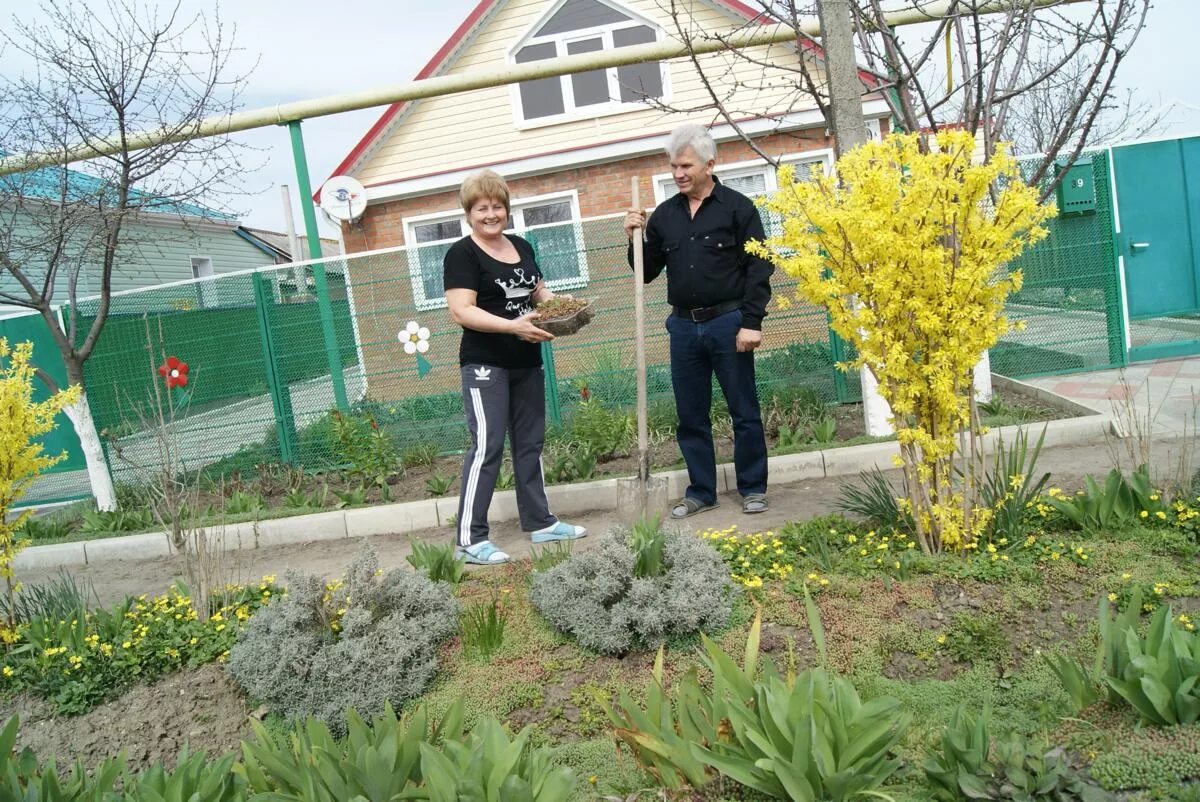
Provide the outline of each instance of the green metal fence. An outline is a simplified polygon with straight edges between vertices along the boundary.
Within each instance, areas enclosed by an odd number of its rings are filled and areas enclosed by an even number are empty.
[[[188,386],[173,391],[173,435],[190,467],[248,471],[265,462],[290,461],[315,469],[337,464],[340,458],[331,437],[330,412],[335,406],[315,296],[295,292],[297,265],[285,265],[115,295],[110,317],[85,373],[93,414],[105,442],[111,468],[119,482],[155,468],[158,447],[145,425],[153,416],[154,388],[164,383],[156,368],[170,355],[188,364]],[[399,451],[430,443],[447,452],[468,444],[457,370],[458,327],[450,321],[441,299],[439,246],[390,250],[324,262],[336,288],[331,301],[350,413],[368,414],[391,434]],[[551,281],[565,291],[596,300],[597,317],[588,327],[545,348],[549,424],[566,425],[585,394],[612,407],[632,407],[635,393],[632,286],[620,218],[610,217],[526,230]],[[763,393],[808,386],[830,403],[858,399],[858,378],[835,370],[840,348],[831,338],[823,312],[796,302],[786,309],[771,310],[765,349],[758,356],[758,374]],[[648,383],[651,404],[670,409],[671,399],[665,321],[665,282],[659,281],[648,291]],[[404,352],[397,336],[411,320],[431,331],[426,367]],[[780,275],[775,282],[776,294],[791,295],[792,281]],[[84,324],[90,322],[95,300],[78,306]]]
[[[109,319],[85,372],[92,409],[115,479],[127,482],[157,468],[158,448],[148,426],[155,386],[164,387],[157,368],[168,355],[188,364],[188,387],[174,390],[172,436],[190,469],[252,472],[263,463],[284,461],[319,470],[342,462],[332,436],[331,411],[337,407],[310,265],[299,263],[127,292],[114,296]],[[460,331],[446,313],[440,285],[442,245],[433,244],[325,260],[335,336],[347,399],[345,412],[368,415],[391,436],[399,452],[419,446],[454,452],[468,444],[456,362]],[[1010,312],[1027,327],[1008,336],[992,353],[994,371],[1023,376],[1105,367],[1121,361],[1121,321],[1114,266],[1106,163],[1094,160],[1100,201],[1095,215],[1059,219],[1051,223],[1051,236],[1019,261],[1027,279]],[[597,318],[580,332],[545,347],[549,425],[567,425],[584,395],[616,408],[632,408],[635,394],[632,283],[619,216],[532,228],[525,231],[555,289],[596,300]],[[846,357],[822,310],[794,300],[784,309],[773,302],[756,364],[762,395],[808,387],[830,403],[859,400],[858,375],[837,371],[834,363]],[[652,409],[671,409],[664,278],[648,287],[648,389]],[[424,355],[406,355],[397,336],[411,320],[430,330],[430,350]],[[776,296],[794,297],[794,280],[778,273],[772,281]],[[96,301],[84,301],[77,309],[87,324]]]
[[[1097,151],[1089,156],[1096,195],[1095,209],[1078,214],[1062,213],[1047,224],[1051,234],[1009,266],[1023,271],[1024,288],[1010,299],[1008,310],[1010,317],[1023,322],[1025,330],[1013,332],[991,351],[992,371],[1008,376],[1024,377],[1094,370],[1124,365],[1125,355],[1120,284],[1114,248],[1114,223],[1109,164],[1106,151]],[[1023,166],[1032,170],[1032,160]]]

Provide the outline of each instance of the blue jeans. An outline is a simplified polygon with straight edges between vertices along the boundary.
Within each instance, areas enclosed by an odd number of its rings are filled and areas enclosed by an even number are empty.
[[[736,338],[742,319],[741,310],[735,310],[698,324],[672,314],[667,318],[666,327],[669,334],[672,381],[678,418],[677,439],[688,470],[690,484],[685,494],[705,504],[715,503],[717,490],[715,453],[711,421],[712,375],[716,375],[731,414],[734,433],[734,457],[738,490],[743,496],[753,493],[765,493],[767,482],[767,450],[755,380],[753,351],[736,352]]]

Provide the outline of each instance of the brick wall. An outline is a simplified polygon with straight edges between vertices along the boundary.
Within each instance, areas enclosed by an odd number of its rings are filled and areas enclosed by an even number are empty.
[[[370,395],[375,401],[456,389],[458,331],[443,308],[416,313],[405,251],[393,255],[349,262]],[[561,376],[584,375],[595,369],[596,360],[621,363],[629,357],[627,344],[633,320],[632,294],[625,254],[625,239],[617,219],[584,224],[582,233],[587,249],[588,285],[573,294],[595,299],[598,312],[595,322],[556,347],[556,360]],[[630,204],[630,176],[640,175],[642,203],[648,207],[655,202],[650,177],[670,170],[664,153],[509,181],[513,199],[573,190],[578,193],[581,216],[585,219],[622,212]],[[370,206],[361,221],[343,231],[347,254],[403,245],[403,218],[457,209],[457,190]],[[774,311],[764,329],[766,349],[801,341],[826,339],[825,317],[810,309],[795,308],[787,313]],[[395,332],[413,317],[434,331],[431,374],[416,385],[395,339]],[[822,129],[766,136],[755,143],[774,157],[833,147]],[[661,324],[666,315],[664,280],[648,288],[648,356],[651,364],[667,362],[665,333]],[[719,145],[718,165],[759,159],[750,146],[740,140]],[[777,275],[773,282],[777,293],[792,283]]]
[[[510,195],[516,199],[573,190],[578,192],[581,217],[587,218],[616,213],[626,209],[630,202],[630,178],[635,175],[643,176],[641,191],[643,204],[651,206],[654,198],[650,177],[669,171],[665,154],[654,154],[620,161],[509,180]],[[424,196],[370,205],[360,222],[344,228],[345,244],[348,253],[399,246],[404,244],[404,218],[458,209],[457,189]],[[825,136],[824,128],[766,136],[755,141],[757,146],[774,157],[832,147],[832,140]],[[745,141],[737,140],[718,145],[718,165],[759,159],[758,155]]]

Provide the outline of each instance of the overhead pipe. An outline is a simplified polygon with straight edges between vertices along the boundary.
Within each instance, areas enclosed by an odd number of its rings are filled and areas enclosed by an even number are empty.
[[[277,125],[400,102],[618,66],[680,58],[692,52],[700,54],[796,41],[797,32],[783,23],[741,30],[722,38],[691,39],[687,47],[675,40],[628,46],[595,53],[580,54],[542,61],[405,82],[366,90],[301,101],[204,119],[182,130],[165,127],[122,137],[113,136],[101,144],[80,144],[62,151],[15,155],[0,159],[0,176],[53,165],[60,165],[115,154],[125,149],[133,150]],[[949,17],[958,0],[940,0],[884,14],[887,27],[926,23]],[[1013,0],[988,0],[972,6],[974,13],[992,13],[1013,10]],[[820,27],[816,17],[802,21],[798,33],[814,38],[819,37]],[[1032,0],[1028,7],[1037,8],[1089,1],[1085,0]]]

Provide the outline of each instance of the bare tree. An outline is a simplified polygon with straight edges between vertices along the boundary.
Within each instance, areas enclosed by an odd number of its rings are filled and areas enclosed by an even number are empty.
[[[1009,102],[1004,121],[1004,129],[998,132],[997,137],[1013,143],[1014,151],[1021,154],[1045,153],[1052,148],[1060,128],[1060,121],[1066,119],[1076,98],[1076,88],[1086,80],[1089,67],[1087,58],[1081,55],[1071,60],[1052,76]],[[1071,151],[1080,144],[1086,147],[1135,139],[1156,133],[1164,127],[1166,111],[1141,98],[1134,89],[1112,90],[1106,97],[1089,98],[1087,102],[1099,105],[1100,112],[1088,128],[1082,124],[1068,135],[1065,145]],[[1027,81],[1046,70],[1044,61],[1048,54],[1043,52],[1040,57],[1031,57],[1024,68],[1022,77]]]
[[[1113,102],[1116,76],[1127,53],[1138,38],[1151,5],[1150,0],[1104,0],[1037,7],[1034,0],[1012,0],[999,12],[979,11],[979,0],[956,0],[950,17],[907,39],[885,25],[883,0],[859,0],[859,42],[869,67],[888,78],[892,91],[885,94],[905,130],[937,130],[948,124],[960,126],[981,137],[985,154],[990,156],[999,141],[1012,138],[1023,112],[1040,93],[1054,97],[1055,115],[1039,120],[1046,129],[1037,149],[1042,157],[1027,176],[1030,183],[1045,181],[1044,193],[1053,193],[1054,177],[1050,168],[1060,159],[1073,163]],[[949,40],[950,56],[938,62],[939,43]],[[906,5],[919,8],[920,0],[907,0]]]
[[[1016,139],[1021,150],[1043,154],[1028,176],[1031,182],[1046,180],[1044,192],[1053,192],[1053,165],[1060,157],[1071,163],[1086,144],[1115,131],[1135,131],[1154,121],[1137,106],[1124,103],[1114,87],[1118,69],[1143,28],[1152,0],[1095,0],[1041,4],[1034,0],[1010,0],[1002,4],[970,0],[952,0],[948,17],[901,29],[887,26],[887,14],[905,10],[923,13],[926,0],[847,0],[853,14],[857,54],[863,63],[859,96],[876,92],[890,106],[894,123],[900,130],[935,132],[948,125],[977,133],[988,156],[1000,141]],[[805,58],[764,58],[759,51],[729,51],[721,67],[692,55],[710,96],[701,108],[713,110],[714,117],[731,124],[749,113],[781,119],[794,108],[815,106],[836,125],[824,61],[827,56],[802,34],[793,49]],[[748,26],[772,19],[793,25],[824,11],[826,0],[757,0],[750,5],[761,13]],[[778,89],[780,81],[793,83],[792,107],[775,106],[768,111],[737,108],[738,96],[752,98],[763,89]],[[676,20],[677,35],[692,27],[685,19],[687,3],[660,0]],[[735,79],[734,58],[761,67],[753,81]],[[835,27],[829,33],[844,37]],[[823,42],[826,51],[836,43]]]
[[[238,149],[225,138],[206,138],[142,148],[120,147],[114,155],[89,161],[79,171],[57,166],[0,178],[0,304],[31,309],[41,315],[60,350],[69,383],[85,387],[79,401],[67,411],[83,446],[94,496],[101,509],[115,509],[115,496],[87,400],[84,371],[108,317],[114,274],[139,250],[138,222],[152,217],[186,220],[198,204],[231,190],[242,173]],[[179,133],[194,128],[202,119],[234,111],[245,76],[230,75],[231,35],[214,13],[181,17],[179,5],[163,10],[143,0],[109,0],[105,8],[76,0],[44,3],[28,20],[15,19],[0,32],[0,42],[23,68],[0,79],[0,151],[61,153],[73,146],[115,141],[123,146],[129,133],[153,129]],[[84,317],[76,301],[91,294],[99,299]],[[52,390],[58,388],[44,369],[38,375]]]

